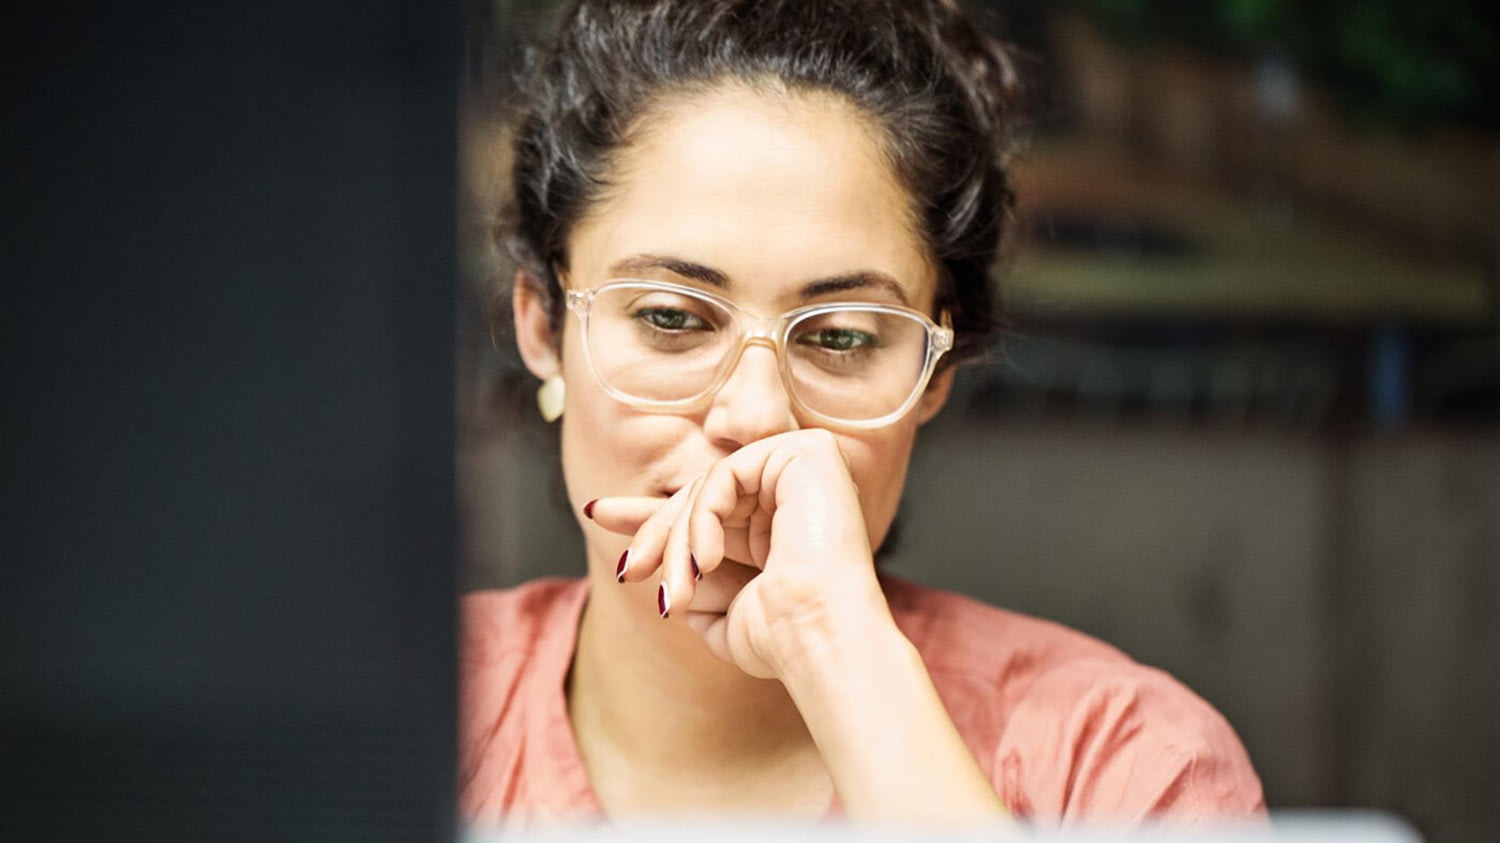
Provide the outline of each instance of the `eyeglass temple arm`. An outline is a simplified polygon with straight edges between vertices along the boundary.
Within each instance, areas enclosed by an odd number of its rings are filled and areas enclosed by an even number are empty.
[[[934,332],[933,341],[936,351],[941,354],[951,350],[953,346],[954,334],[950,312],[945,309],[940,316],[940,329]]]

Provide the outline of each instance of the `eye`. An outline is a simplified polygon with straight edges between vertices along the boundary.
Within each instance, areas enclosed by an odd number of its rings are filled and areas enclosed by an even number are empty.
[[[710,327],[702,318],[685,310],[659,307],[650,307],[636,310],[635,317],[649,326],[658,330],[674,332],[704,330]]]
[[[799,335],[796,341],[800,344],[812,346],[828,351],[845,352],[877,345],[877,338],[868,332],[846,328],[823,328]]]

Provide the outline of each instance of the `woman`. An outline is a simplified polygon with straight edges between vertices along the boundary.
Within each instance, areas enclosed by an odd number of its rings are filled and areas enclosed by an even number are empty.
[[[511,298],[516,340],[549,421],[560,416],[563,476],[587,546],[587,576],[468,596],[464,605],[462,811],[470,822],[726,813],[951,823],[1242,816],[1263,811],[1259,783],[1234,733],[1215,711],[1170,678],[1076,632],[878,575],[872,558],[893,523],[917,429],[944,406],[957,364],[981,352],[995,323],[990,282],[1013,201],[1006,170],[1013,75],[1003,53],[946,0],[585,0],[565,14],[555,41],[534,67],[514,136],[514,206],[504,239],[518,266]]]

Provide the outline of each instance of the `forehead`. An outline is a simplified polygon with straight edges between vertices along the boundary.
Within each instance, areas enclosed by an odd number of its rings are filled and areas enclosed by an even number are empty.
[[[768,92],[735,85],[664,100],[637,128],[631,146],[618,157],[604,196],[574,229],[569,238],[570,275],[575,285],[591,286],[609,278],[610,268],[639,255],[665,256],[714,269],[725,277],[727,293],[744,301],[785,302],[811,281],[870,272],[896,279],[912,306],[924,307],[931,303],[935,276],[925,246],[912,223],[911,200],[886,161],[872,125],[850,105],[831,95]]]

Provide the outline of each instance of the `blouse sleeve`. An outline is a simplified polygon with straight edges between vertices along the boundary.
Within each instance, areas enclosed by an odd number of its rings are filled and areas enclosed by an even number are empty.
[[[1045,823],[1165,821],[1174,824],[1194,824],[1263,818],[1265,809],[1260,782],[1238,737],[1218,711],[1165,673],[1130,662],[1082,660],[1058,666],[1038,677],[1008,715],[991,768],[996,790],[1015,814]]]

